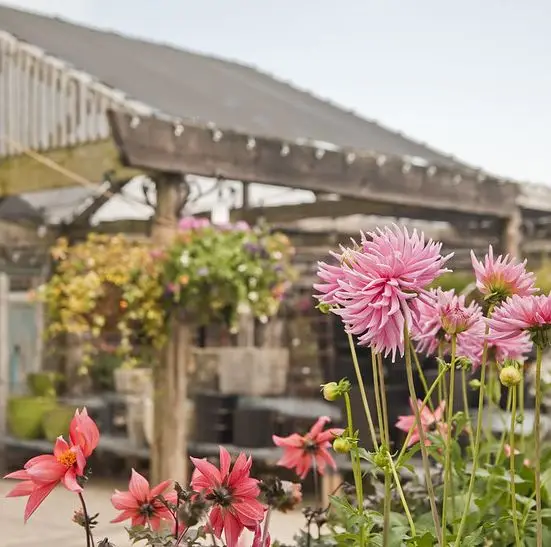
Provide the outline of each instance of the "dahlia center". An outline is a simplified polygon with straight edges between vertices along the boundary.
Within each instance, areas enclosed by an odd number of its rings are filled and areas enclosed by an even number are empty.
[[[220,486],[213,489],[211,496],[208,497],[216,504],[223,507],[229,507],[232,502],[232,495],[230,489],[224,486]]]
[[[77,457],[75,452],[70,450],[66,450],[61,454],[57,457],[57,461],[61,464],[68,468],[72,467],[77,461]]]
[[[304,449],[306,452],[313,453],[317,452],[318,448],[318,445],[311,439],[306,439],[304,442]]]
[[[144,502],[146,503],[141,504],[139,508],[139,510],[140,514],[146,517],[152,517],[155,513],[155,508],[152,503],[148,502]]]

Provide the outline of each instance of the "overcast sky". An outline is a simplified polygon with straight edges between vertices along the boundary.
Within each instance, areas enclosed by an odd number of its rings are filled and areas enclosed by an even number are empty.
[[[250,63],[355,110],[364,115],[486,169],[518,179],[551,182],[551,0],[354,0],[213,0],[0,0],[11,5],[59,15],[77,21]]]

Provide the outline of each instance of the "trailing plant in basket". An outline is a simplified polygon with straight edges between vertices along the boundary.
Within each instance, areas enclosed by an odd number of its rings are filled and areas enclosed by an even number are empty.
[[[248,313],[263,322],[277,313],[282,298],[294,276],[291,260],[294,250],[288,238],[283,233],[273,233],[262,227],[251,228],[244,222],[223,226],[216,226],[203,219],[186,218],[180,224],[180,230],[174,241],[161,255],[165,293],[167,304],[180,308],[199,325],[215,321],[227,322],[235,331],[239,314]]]
[[[134,342],[141,336],[141,344],[160,347],[165,341],[165,313],[161,304],[162,288],[159,280],[160,266],[152,254],[152,246],[147,242],[131,240],[123,235],[106,235],[90,234],[85,241],[70,245],[66,239],[60,239],[52,250],[55,266],[54,274],[47,283],[38,290],[36,297],[45,302],[49,319],[47,335],[53,337],[63,334],[73,334],[81,337],[86,356],[82,366],[85,370],[95,352],[101,349],[106,336],[116,336],[117,342],[114,350],[128,365],[136,362],[133,350]]]

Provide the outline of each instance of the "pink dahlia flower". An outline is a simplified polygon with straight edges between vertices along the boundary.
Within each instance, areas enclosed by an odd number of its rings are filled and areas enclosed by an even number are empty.
[[[339,281],[343,276],[342,268],[339,266],[330,265],[319,261],[317,274],[320,280],[320,282],[313,285],[314,289],[320,293],[316,297],[320,302],[332,306],[339,305],[335,295],[340,289]]]
[[[342,434],[344,430],[340,428],[332,428],[324,430],[325,425],[331,422],[329,417],[324,416],[319,418],[307,434],[303,436],[296,433],[294,433],[287,437],[279,437],[275,435],[272,437],[275,445],[284,448],[284,453],[282,457],[278,462],[278,465],[294,470],[301,479],[305,478],[314,465],[316,470],[320,475],[324,474],[327,464],[336,470],[336,464],[333,458],[329,452],[331,445],[331,441],[336,437]]]
[[[359,336],[359,344],[370,346],[376,351],[385,355],[392,354],[394,359],[398,351],[402,356],[404,352],[404,326],[413,327],[418,323],[420,302],[429,298],[427,286],[446,270],[443,265],[453,255],[441,256],[441,244],[431,241],[425,242],[424,235],[394,227],[362,235],[362,251],[349,251],[351,258],[342,264],[343,277],[338,282],[341,288],[334,294],[340,309],[334,310],[342,319],[350,333]]]
[[[533,341],[542,347],[549,345],[548,331],[551,327],[551,295],[534,295],[523,297],[514,294],[494,310],[491,318],[487,320],[490,330],[489,341],[496,344],[508,344],[521,345],[525,339],[526,333],[530,334]]]
[[[482,309],[474,302],[466,306],[464,296],[457,296],[453,290],[447,291],[438,290],[430,290],[431,300],[419,303],[419,320],[412,330],[412,336],[416,344],[417,351],[429,355],[436,355],[440,343],[445,343],[444,354],[449,354],[450,350],[451,334],[457,334],[457,357],[466,357],[476,365],[480,358],[477,341],[482,348],[484,336],[484,331],[479,333],[477,326],[482,320]]]
[[[116,490],[111,499],[113,507],[122,512],[110,522],[115,523],[131,520],[131,526],[148,526],[155,530],[159,529],[163,521],[175,524],[172,512],[158,499],[161,495],[169,502],[175,504],[177,500],[177,494],[172,488],[172,481],[165,481],[150,489],[149,482],[139,473],[132,469],[131,477],[129,483],[129,490],[123,492]]]
[[[224,531],[227,547],[235,547],[238,543],[239,537],[245,528],[254,532],[263,520],[265,508],[257,499],[260,493],[258,481],[249,475],[253,460],[241,452],[231,470],[231,458],[226,449],[220,446],[220,470],[204,459],[190,458],[195,466],[191,481],[191,486],[195,491],[203,494],[205,498],[213,503],[209,518],[210,525],[215,536],[220,538]]]
[[[79,493],[83,490],[78,479],[83,477],[86,465],[86,460],[94,451],[99,441],[99,432],[95,423],[88,415],[85,407],[81,412],[77,411],[70,425],[70,445],[61,436],[57,438],[52,454],[39,455],[27,461],[23,469],[7,475],[3,478],[23,481],[18,484],[8,493],[7,497],[28,497],[23,518],[26,522],[59,483],[72,492]]]
[[[478,261],[473,251],[471,251],[471,259],[476,278],[477,287],[481,293],[500,302],[513,295],[526,296],[530,295],[536,292],[535,281],[535,274],[526,271],[526,260],[521,263],[516,261],[508,255],[504,256],[500,255],[494,259],[493,249],[490,245],[489,250],[484,259],[484,262]]]
[[[517,336],[509,338],[503,338],[496,336],[496,332],[489,328],[488,331],[487,341],[488,355],[499,363],[509,360],[524,362],[532,347],[532,343],[528,333],[524,332]],[[482,361],[485,337],[487,325],[486,320],[482,318],[475,323],[470,329],[458,337],[458,354],[469,358],[474,367],[478,367]]]
[[[437,432],[443,437],[446,433],[447,427],[444,421],[445,401],[442,401],[435,410],[434,413],[429,409],[427,405],[423,405],[423,401],[418,399],[417,404],[420,414],[420,418],[422,429],[425,434],[425,445],[429,446],[431,442],[426,436],[427,434]],[[420,436],[416,421],[414,407],[411,397],[409,401],[413,414],[405,416],[399,416],[396,426],[399,429],[407,433],[411,430],[413,431],[408,443],[408,447],[413,445],[420,441]]]

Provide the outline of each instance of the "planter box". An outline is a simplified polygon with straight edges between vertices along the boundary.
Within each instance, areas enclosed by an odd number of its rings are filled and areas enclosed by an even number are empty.
[[[235,347],[237,348],[221,348],[218,355],[219,389],[222,394],[259,396],[268,395],[280,395],[285,393],[287,385],[287,376],[289,368],[289,350],[282,348]]]

